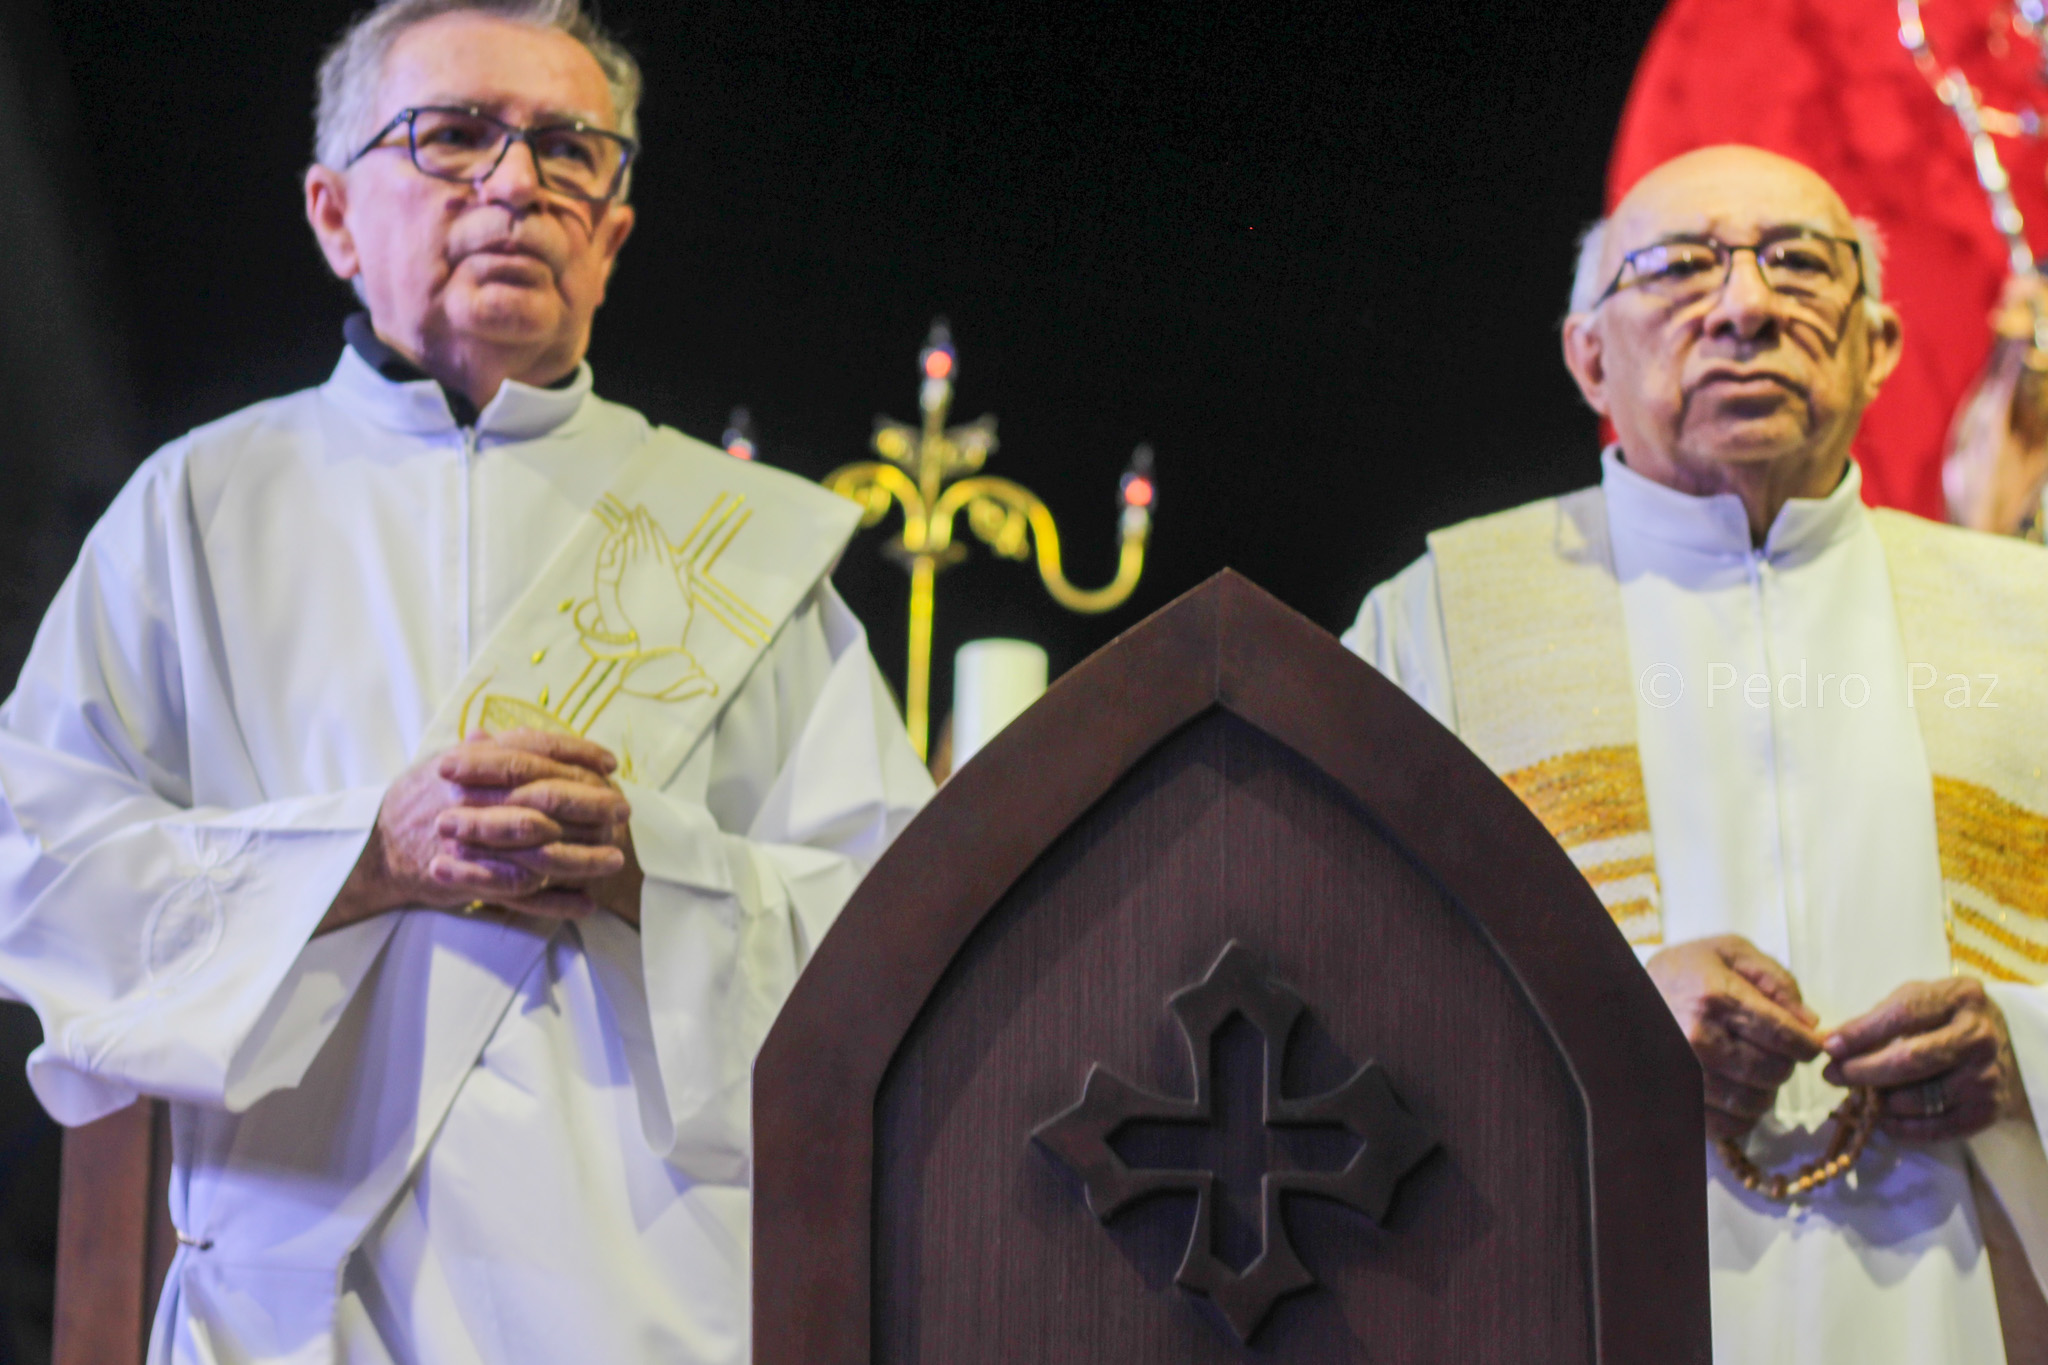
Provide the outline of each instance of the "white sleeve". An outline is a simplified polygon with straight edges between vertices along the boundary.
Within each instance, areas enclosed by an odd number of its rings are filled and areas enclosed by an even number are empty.
[[[268,1090],[297,1083],[372,961],[389,927],[307,941],[354,864],[374,822],[382,793],[365,789],[230,809],[194,807],[188,758],[193,743],[222,741],[187,727],[186,697],[193,665],[180,651],[205,631],[168,608],[183,531],[161,462],[151,462],[97,527],[43,622],[15,693],[0,710],[0,992],[35,1008],[45,1039],[29,1061],[29,1078],[41,1102],[60,1123],[81,1124],[147,1095],[242,1109]]]
[[[1341,636],[1344,645],[1389,678],[1447,728],[1457,730],[1456,710],[1433,556],[1426,553],[1398,575],[1373,589],[1367,596],[1352,627]]]
[[[799,972],[865,873],[933,791],[866,645],[864,630],[827,584],[801,606],[713,732],[721,750],[705,801],[627,783],[634,851],[645,875],[639,934],[611,915],[594,916],[579,929],[610,1004],[637,1091],[644,1133],[652,1148],[700,1180],[744,1180],[749,1166],[752,1063]]]
[[[2002,1121],[1969,1141],[1970,1152],[2013,1225],[2044,1294],[2048,1294],[2048,1155],[2044,1155],[2044,1123],[2048,1123],[2048,986],[1988,983],[1987,990],[2004,1014],[2018,1065],[2034,1111],[2033,1123],[2014,1120]]]

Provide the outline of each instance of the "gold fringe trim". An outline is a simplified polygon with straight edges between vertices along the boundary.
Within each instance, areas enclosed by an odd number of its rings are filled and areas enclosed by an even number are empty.
[[[1951,945],[1952,958],[1955,962],[1972,968],[1983,975],[1997,981],[2024,984],[2028,984],[2027,979],[2005,967],[1986,955],[1952,940]]]
[[[1951,901],[1950,910],[1955,920],[1967,925],[1976,932],[2023,958],[2033,962],[2048,965],[2048,949],[2015,934],[1983,914],[1967,906]]]
[[[1592,841],[1648,832],[1650,826],[1638,755],[1634,746],[1606,746],[1561,755],[1503,775],[1503,780],[1566,849]]]
[[[1950,777],[1936,776],[1933,781],[1939,852],[1944,880],[1964,883],[2005,906],[2034,918],[2048,920],[2048,819],[2007,800],[1986,787]]]
[[[1561,755],[1503,775],[1503,780],[1566,850],[1597,841],[1649,833],[1649,817],[1637,751],[1634,746],[1605,746]],[[1648,942],[1661,941],[1661,915],[1654,897],[1638,897],[1607,907],[1610,917],[1626,934],[1631,921]],[[1581,870],[1594,888],[1639,876],[1650,876],[1654,888],[1656,875],[1654,855],[1648,854],[1598,863]]]
[[[1654,905],[1646,898],[1639,898],[1606,907],[1611,917],[1618,926],[1625,926],[1628,921],[1647,918],[1650,922],[1649,927],[1661,937],[1661,924]]]
[[[1656,873],[1654,855],[1646,855],[1596,864],[1582,869],[1583,874],[1589,882],[1597,886],[1603,883],[1619,881],[1635,876]]]

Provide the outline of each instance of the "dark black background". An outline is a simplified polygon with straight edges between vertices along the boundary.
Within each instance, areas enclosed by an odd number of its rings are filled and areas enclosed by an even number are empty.
[[[1598,212],[1606,150],[1657,0],[1484,3],[855,4],[804,0],[608,0],[603,13],[647,69],[636,238],[629,244],[591,354],[601,393],[714,441],[734,403],[753,409],[765,458],[813,478],[862,455],[875,413],[915,417],[915,355],[934,314],[951,318],[963,363],[957,417],[998,414],[1003,445],[990,467],[1042,493],[1059,517],[1075,581],[1102,582],[1113,566],[1115,480],[1137,441],[1156,446],[1162,499],[1147,573],[1132,604],[1104,617],[1074,617],[1051,604],[1029,568],[977,556],[939,582],[939,697],[953,647],[981,634],[1020,634],[1048,645],[1056,672],[1222,565],[1234,566],[1329,628],[1347,624],[1365,590],[1419,553],[1428,528],[1595,479],[1595,431],[1556,358],[1575,231]],[[104,500],[149,449],[196,423],[325,377],[351,299],[326,273],[300,214],[313,67],[353,4],[0,0],[0,246],[12,267],[0,296],[0,394],[11,420],[0,453],[0,669],[13,678],[35,621]],[[14,1079],[0,1169],[18,1259],[45,1256],[51,1144],[21,1118],[26,1095]],[[900,684],[905,582],[866,534],[837,576]],[[14,1298],[37,1299],[37,1283],[8,1272]],[[0,1363],[36,1350],[0,1340]]]

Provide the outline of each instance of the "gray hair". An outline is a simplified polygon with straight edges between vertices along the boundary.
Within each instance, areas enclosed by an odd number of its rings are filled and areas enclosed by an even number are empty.
[[[1591,223],[1579,236],[1575,272],[1570,295],[1569,310],[1571,314],[1585,314],[1594,308],[1608,282],[1601,270],[1609,219],[1604,218]],[[1873,303],[1882,302],[1882,276],[1885,245],[1879,225],[1869,218],[1856,217],[1853,222],[1864,274],[1866,300]]]
[[[643,81],[636,60],[585,11],[580,0],[385,0],[353,20],[322,59],[317,78],[315,160],[337,170],[375,133],[375,97],[386,59],[397,38],[410,27],[445,14],[474,13],[561,31],[585,46],[602,70],[609,89],[618,131],[637,140],[637,109]]]

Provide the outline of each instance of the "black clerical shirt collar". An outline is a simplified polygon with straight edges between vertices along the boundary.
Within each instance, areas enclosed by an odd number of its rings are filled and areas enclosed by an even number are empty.
[[[376,334],[368,312],[357,311],[345,319],[343,329],[346,342],[384,379],[393,383],[411,383],[433,378],[392,347]],[[455,422],[460,427],[475,427],[480,415],[480,409],[467,395],[442,383],[441,388]],[[575,382],[579,371],[572,369],[566,376],[544,387],[563,390]]]

